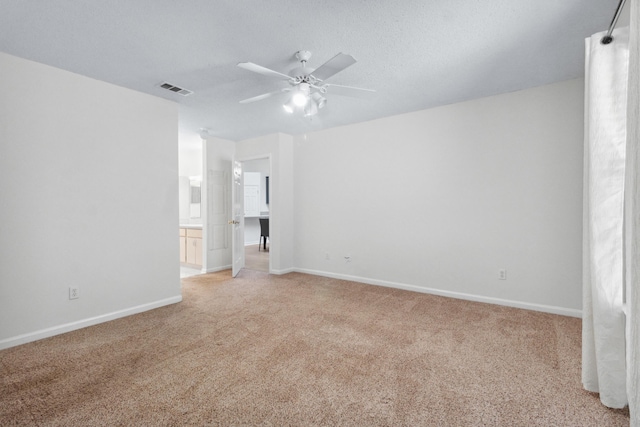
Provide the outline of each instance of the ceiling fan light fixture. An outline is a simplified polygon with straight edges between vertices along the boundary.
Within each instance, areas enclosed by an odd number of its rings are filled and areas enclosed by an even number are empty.
[[[291,97],[288,102],[287,102],[284,104],[283,105],[284,110],[288,113],[291,114],[293,113],[296,106],[293,100],[293,97]]]
[[[297,90],[293,93],[292,100],[295,105],[299,107],[304,107],[308,103],[310,90],[309,84],[305,83],[300,83]]]
[[[317,104],[317,108],[320,109],[324,107],[326,105],[327,99],[318,92],[316,92],[311,95],[311,97],[315,104]]]
[[[300,92],[296,92],[292,97],[292,101],[296,106],[300,107],[304,107],[307,103],[308,98],[307,97],[304,93]]]
[[[305,117],[309,117],[314,115],[318,113],[318,107],[316,103],[314,102],[309,102],[307,106],[304,109],[304,115]]]

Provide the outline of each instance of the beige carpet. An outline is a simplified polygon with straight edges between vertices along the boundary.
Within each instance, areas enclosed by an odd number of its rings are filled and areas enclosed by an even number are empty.
[[[225,272],[197,276],[183,280],[184,302],[14,348],[0,351],[0,425],[111,426],[155,425],[270,426],[535,426],[628,426],[629,412],[603,408],[596,395],[583,391],[580,384],[580,323],[578,319],[451,299],[300,274],[270,276],[262,272],[243,270],[235,281]]]

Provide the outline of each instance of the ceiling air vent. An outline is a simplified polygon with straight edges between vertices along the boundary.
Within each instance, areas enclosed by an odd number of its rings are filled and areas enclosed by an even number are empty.
[[[194,92],[174,85],[167,82],[163,82],[158,86],[162,88],[179,94],[185,96],[191,95]]]

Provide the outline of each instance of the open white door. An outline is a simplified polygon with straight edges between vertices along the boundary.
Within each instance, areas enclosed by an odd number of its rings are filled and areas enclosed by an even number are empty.
[[[230,231],[227,224],[230,210],[230,173],[226,170],[214,170],[208,169],[206,183],[207,195],[206,202],[206,228],[205,232],[206,238],[206,267],[207,271],[219,271],[223,269],[228,269],[231,259],[229,247],[230,247]]]
[[[244,249],[244,205],[243,182],[242,163],[234,160],[233,162],[232,203],[232,220],[229,222],[232,226],[232,274],[235,278],[239,272],[244,266],[245,262]]]

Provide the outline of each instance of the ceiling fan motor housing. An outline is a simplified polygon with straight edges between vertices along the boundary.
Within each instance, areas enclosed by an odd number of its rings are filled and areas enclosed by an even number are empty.
[[[315,69],[303,67],[296,67],[289,72],[289,75],[294,78],[300,82],[308,81],[310,76],[314,70]]]
[[[300,61],[304,63],[308,61],[309,60],[311,56],[311,51],[301,50],[297,52],[296,53],[296,58]]]

